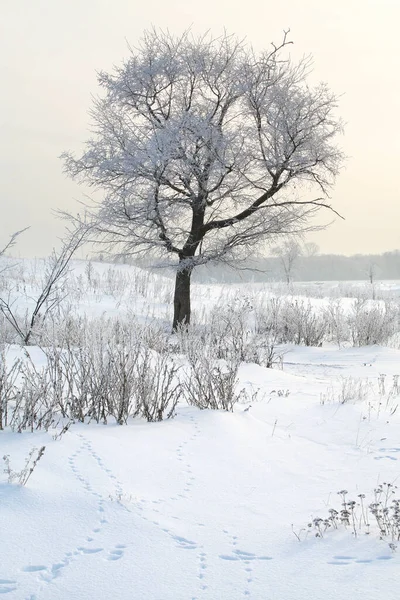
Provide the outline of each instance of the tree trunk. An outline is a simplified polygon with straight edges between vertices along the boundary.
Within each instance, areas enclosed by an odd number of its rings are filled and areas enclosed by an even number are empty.
[[[176,277],[174,299],[174,306],[173,331],[176,331],[180,326],[189,325],[191,313],[190,296],[190,286],[192,269],[183,269],[177,271]]]

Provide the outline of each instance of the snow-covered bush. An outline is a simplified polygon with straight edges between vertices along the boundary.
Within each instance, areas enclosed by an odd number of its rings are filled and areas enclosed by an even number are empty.
[[[329,342],[332,341],[340,347],[344,342],[349,341],[350,334],[349,330],[349,326],[341,299],[331,299],[325,309],[324,314],[327,324]]]
[[[375,302],[358,298],[353,304],[347,320],[350,331],[351,339],[354,346],[383,345],[388,342],[389,338],[398,331],[399,325],[399,307],[392,302],[386,301]]]
[[[234,356],[241,360],[245,360],[245,356],[248,350],[248,345],[251,339],[252,335],[251,327],[250,323],[252,308],[251,304],[247,298],[242,299],[236,298],[222,306],[218,304],[211,312],[206,327],[207,332],[205,342],[210,345],[218,358],[224,359]]]
[[[88,418],[105,422],[112,416],[120,424],[127,422],[128,418],[139,415],[150,421],[173,417],[178,395],[174,379],[176,368],[166,355],[151,351],[143,341],[142,332],[123,322],[108,322],[108,329],[95,328],[92,323],[88,328],[86,338],[79,347],[67,346],[57,356],[68,383],[68,392],[66,410],[73,418],[81,420]],[[50,356],[49,363],[53,362]]]
[[[302,300],[297,299],[293,300],[287,300],[281,304],[282,341],[294,343],[298,345],[315,346],[320,346],[326,334],[327,330],[326,322],[321,311],[316,308],[309,300]]]
[[[257,356],[257,360],[253,361],[270,369],[275,365],[282,366],[283,356],[283,351],[278,347],[284,340],[282,328],[281,316],[282,298],[269,296],[261,301],[255,308],[255,324]]]
[[[158,353],[150,349],[146,343],[146,335],[152,338],[152,333],[123,320],[104,319],[89,321],[85,319],[80,321],[81,329],[75,328],[72,337],[68,328],[57,327],[53,329],[57,342],[51,337],[49,328],[41,338],[46,342],[42,347],[45,360],[42,366],[38,367],[26,351],[24,360],[17,361],[11,368],[6,369],[6,359],[2,360],[0,368],[0,428],[8,426],[17,431],[40,429],[48,429],[57,425],[60,421],[67,422],[92,420],[105,423],[111,418],[121,425],[131,417],[140,416],[150,421],[173,417],[180,393],[180,385],[176,377],[177,365],[165,352]]]
[[[5,347],[0,345],[0,432],[7,423],[8,417],[8,407],[13,403],[15,403],[19,393],[16,382],[21,370],[21,361],[17,360],[9,368],[6,361]]]
[[[82,421],[87,418],[105,422],[112,416],[121,425],[135,412],[134,390],[135,380],[134,372],[140,349],[139,344],[129,336],[121,337],[116,342],[115,331],[92,330],[90,335],[79,348],[68,346],[66,352],[61,353],[61,359],[68,384],[68,406],[74,418]]]
[[[139,355],[139,360],[136,361],[134,373],[135,377],[134,382],[135,410],[135,415],[139,415],[145,418],[149,422],[160,421],[164,418],[170,418],[174,416],[176,407],[181,393],[181,385],[177,377],[178,367],[174,360],[165,354],[158,354],[145,347],[141,347]]]
[[[214,347],[210,345],[206,346],[200,341],[191,344],[188,353],[189,367],[183,380],[183,389],[188,403],[202,409],[208,409],[232,411],[234,406],[241,397],[241,393],[237,391],[238,377],[238,372],[241,360],[238,354],[231,354],[224,359],[220,359]]]
[[[279,341],[279,320],[277,307],[279,303],[273,299],[271,312],[265,305],[255,308],[248,298],[241,299],[237,297],[223,307],[217,306],[211,313],[209,320],[206,324],[206,334],[203,334],[204,343],[212,347],[217,357],[228,361],[233,359],[240,362],[254,363],[269,368],[282,362],[282,352],[277,349]]]

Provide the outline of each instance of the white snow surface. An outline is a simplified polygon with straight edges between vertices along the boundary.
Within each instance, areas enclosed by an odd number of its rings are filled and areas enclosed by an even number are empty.
[[[76,424],[56,441],[50,432],[0,432],[0,456],[9,455],[13,469],[20,470],[31,448],[46,445],[46,451],[25,487],[7,483],[7,475],[0,473],[0,594],[9,600],[357,600],[398,600],[400,550],[393,552],[375,530],[369,535],[352,535],[351,528],[328,531],[321,540],[306,526],[315,516],[327,517],[329,507],[341,506],[336,492],[346,488],[353,499],[363,492],[372,502],[374,488],[383,481],[395,484],[399,476],[400,442],[400,412],[376,399],[355,403],[319,402],[330,386],[338,386],[341,377],[363,378],[375,385],[381,372],[389,379],[400,372],[400,351],[378,347],[344,349],[291,347],[285,357],[283,370],[263,368],[253,364],[241,365],[240,385],[260,390],[257,402],[237,405],[233,413],[204,411],[180,404],[175,419],[151,424],[136,420],[125,426]],[[8,356],[16,356],[20,350],[13,346]],[[40,361],[40,351],[33,349],[33,355]]]

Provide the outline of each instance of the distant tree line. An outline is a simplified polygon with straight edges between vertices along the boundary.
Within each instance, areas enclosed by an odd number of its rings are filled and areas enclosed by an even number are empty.
[[[330,254],[318,254],[311,256],[300,254],[291,266],[290,280],[295,281],[307,281],[364,280],[370,282],[383,279],[390,280],[400,280],[400,250],[396,250],[377,255],[364,255],[360,254],[349,256]],[[287,263],[282,255],[263,258],[256,258],[249,260],[244,264],[240,264],[238,269],[231,268],[223,265],[210,265],[199,268],[195,277],[195,281],[213,282],[244,282],[287,281]]]

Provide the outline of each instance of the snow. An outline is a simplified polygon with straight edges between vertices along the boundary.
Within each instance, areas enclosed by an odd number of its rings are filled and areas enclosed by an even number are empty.
[[[95,599],[142,600],[343,600],[375,600],[379,597],[397,600],[399,556],[374,529],[369,536],[342,527],[319,538],[306,526],[314,517],[327,515],[328,508],[341,506],[336,492],[347,488],[351,499],[364,492],[372,502],[374,489],[380,483],[398,481],[400,450],[400,423],[396,398],[378,396],[378,376],[385,372],[388,389],[393,375],[400,373],[400,350],[380,347],[354,348],[287,346],[282,371],[244,363],[240,370],[240,387],[259,391],[258,400],[236,405],[234,412],[204,411],[181,404],[174,419],[154,424],[135,419],[128,426],[76,424],[59,439],[54,439],[54,431],[16,434],[8,430],[0,432],[0,456],[9,455],[12,468],[20,471],[31,448],[47,447],[26,486],[8,483],[6,474],[0,474],[0,593],[10,600],[91,600]],[[321,397],[331,388],[335,394],[347,377],[365,380],[371,388],[367,399],[341,404],[333,399],[321,404]],[[85,302],[95,316],[106,310],[119,313],[109,297]],[[204,286],[198,310],[220,297],[218,286]],[[38,366],[43,359],[40,349],[30,349],[32,358]],[[15,345],[7,353],[10,362],[22,352]],[[164,315],[163,303],[152,311]]]

